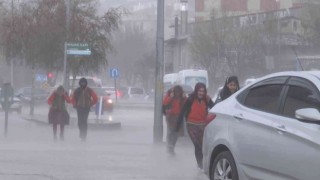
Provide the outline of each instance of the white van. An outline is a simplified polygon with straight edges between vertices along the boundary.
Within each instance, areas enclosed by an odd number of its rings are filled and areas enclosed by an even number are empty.
[[[163,80],[164,88],[164,92],[165,92],[171,88],[175,83],[176,85],[177,79],[178,74],[176,73],[171,73],[169,74],[165,74]]]
[[[190,87],[194,88],[197,83],[200,82],[204,83],[207,87],[208,89],[209,85],[208,76],[208,72],[205,70],[190,69],[187,69],[179,71],[177,78],[177,84],[192,86]]]

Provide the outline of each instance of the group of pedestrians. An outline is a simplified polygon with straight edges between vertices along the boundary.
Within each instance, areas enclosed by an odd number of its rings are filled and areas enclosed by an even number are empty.
[[[215,104],[220,102],[226,99],[234,93],[240,89],[238,78],[236,76],[232,76],[227,78],[225,84],[223,88],[220,92],[217,99],[214,103],[211,98],[207,93],[207,86],[203,83],[196,83],[194,90],[187,98],[185,95],[181,86],[177,85],[168,91],[163,100],[163,112],[166,117],[167,127],[167,149],[169,154],[173,155],[175,154],[174,149],[176,143],[179,135],[179,131],[183,129],[183,125],[184,119],[186,122],[186,127],[191,140],[193,143],[195,150],[195,156],[198,166],[201,170],[203,167],[202,162],[203,158],[202,149],[203,137],[204,131],[206,126],[209,122],[207,118],[208,112]]]
[[[57,140],[57,136],[58,126],[60,126],[60,140],[64,140],[64,126],[69,124],[70,118],[69,114],[66,107],[66,103],[71,103],[77,112],[78,119],[79,135],[81,140],[85,142],[87,135],[88,124],[87,122],[89,113],[91,107],[97,103],[98,98],[95,92],[91,88],[87,86],[87,81],[85,78],[81,78],[79,82],[79,86],[74,92],[70,98],[67,92],[63,86],[59,86],[50,96],[48,99],[48,103],[50,106],[48,117],[49,123],[53,125],[53,132],[54,140]]]

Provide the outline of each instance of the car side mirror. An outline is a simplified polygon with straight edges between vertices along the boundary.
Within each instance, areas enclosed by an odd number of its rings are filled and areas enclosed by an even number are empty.
[[[303,121],[307,121],[311,122],[320,123],[320,113],[317,109],[313,108],[307,108],[303,109],[300,109],[295,112],[295,114],[296,118]]]

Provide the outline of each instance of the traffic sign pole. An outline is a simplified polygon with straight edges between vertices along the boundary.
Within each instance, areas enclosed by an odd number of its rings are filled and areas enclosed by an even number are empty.
[[[111,68],[109,74],[110,72],[110,77],[114,79],[115,94],[116,101],[116,103],[118,99],[117,94],[117,86],[116,79],[119,77],[120,73],[118,69],[116,68]]]
[[[114,82],[115,92],[116,104],[117,102],[117,87],[116,78],[114,78]]]

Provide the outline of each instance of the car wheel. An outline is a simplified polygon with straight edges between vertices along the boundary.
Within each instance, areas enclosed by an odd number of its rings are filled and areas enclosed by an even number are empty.
[[[210,178],[210,180],[239,180],[236,165],[234,159],[232,155],[229,151],[226,151],[219,153],[217,157],[215,159],[211,167]]]

